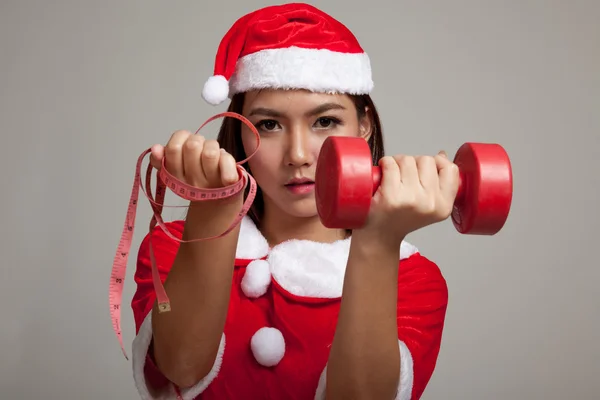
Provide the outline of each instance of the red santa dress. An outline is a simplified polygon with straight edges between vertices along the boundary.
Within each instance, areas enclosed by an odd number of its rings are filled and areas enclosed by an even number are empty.
[[[155,301],[149,252],[149,235],[141,242],[134,279],[137,286],[132,305],[136,326],[136,337],[133,343],[133,371],[136,387],[142,399],[177,399],[177,391],[184,400],[259,399],[276,399],[297,400],[324,399],[327,361],[335,332],[351,238],[328,244],[302,240],[291,240],[270,248],[250,218],[244,217],[240,230],[228,314],[217,357],[210,373],[192,387],[178,390],[161,374],[148,351],[152,338],[151,310]],[[397,400],[419,399],[433,373],[440,347],[448,297],[446,282],[436,264],[421,255],[413,245],[403,242],[400,249],[397,310],[398,332],[398,346],[401,362]],[[151,234],[157,266],[164,283],[180,245],[157,227]],[[184,221],[166,223],[173,234],[181,238]]]

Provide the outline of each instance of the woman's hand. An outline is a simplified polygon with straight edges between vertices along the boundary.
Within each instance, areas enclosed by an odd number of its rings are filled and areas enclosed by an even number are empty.
[[[381,183],[373,198],[370,213],[366,224],[361,230],[372,234],[380,239],[398,246],[406,235],[421,228],[447,219],[451,214],[459,184],[459,171],[457,166],[449,160],[444,152],[440,152],[437,156],[420,156],[416,157],[403,155],[383,157],[379,163],[382,169],[382,176]]]
[[[233,156],[220,147],[216,140],[207,140],[203,136],[182,130],[173,133],[166,146],[158,145],[152,146],[150,161],[152,166],[157,169],[162,168],[162,159],[166,156],[165,167],[169,173],[179,180],[197,188],[212,188],[228,186],[238,181],[239,177],[235,160]]]

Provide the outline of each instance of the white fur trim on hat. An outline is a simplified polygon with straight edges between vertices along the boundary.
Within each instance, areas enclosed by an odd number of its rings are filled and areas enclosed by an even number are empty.
[[[256,332],[251,339],[251,349],[256,360],[260,364],[266,367],[271,367],[277,365],[283,357],[285,353],[285,342],[282,334],[278,329],[269,327],[263,327]]]
[[[316,92],[327,93],[369,94],[374,86],[372,78],[370,59],[366,53],[346,53],[336,52],[325,49],[310,49],[295,47],[264,50],[244,56],[237,61],[235,72],[230,80],[230,96],[236,93],[257,89],[271,88],[276,89],[304,89]]]
[[[227,99],[229,95],[229,84],[225,77],[221,75],[216,75],[208,78],[204,85],[202,93],[204,100],[213,105],[217,105],[221,103]]]

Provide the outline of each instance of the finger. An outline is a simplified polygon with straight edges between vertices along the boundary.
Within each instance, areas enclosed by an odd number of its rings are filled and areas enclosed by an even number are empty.
[[[227,153],[224,149],[220,149],[219,166],[221,181],[222,185],[227,186],[231,185],[235,183],[239,180],[239,177],[235,159],[231,154]]]
[[[416,162],[418,173],[419,179],[421,186],[427,190],[432,190],[437,191],[439,187],[438,171],[435,158],[427,156],[420,156],[416,158]]]
[[[449,160],[446,155],[441,152],[440,153],[439,152],[434,158],[438,171],[439,171],[453,163]]]
[[[206,179],[208,183],[211,187],[218,187],[221,183],[220,175],[219,170],[220,146],[216,140],[206,140],[204,145],[201,158],[201,162],[202,170]]]
[[[403,185],[413,187],[421,187],[418,172],[416,161],[414,157],[410,156],[403,155],[396,158],[400,171],[401,179]]]
[[[182,162],[182,147],[185,142],[191,133],[187,131],[181,130],[175,132],[171,137],[166,146],[164,152],[166,170],[177,179],[182,180],[184,179],[183,171],[184,173]]]
[[[453,204],[457,194],[460,181],[460,175],[458,166],[446,159],[438,161],[439,175],[439,186],[443,197]]]
[[[442,150],[437,154],[443,157],[448,158],[446,151]]]
[[[204,187],[206,184],[200,161],[205,139],[203,136],[196,134],[188,137],[184,145],[183,156],[183,165],[185,180],[190,184],[197,187]]]
[[[401,183],[401,176],[399,167],[396,160],[390,156],[385,156],[380,159],[379,164],[381,168],[381,180],[379,189],[384,197],[391,198],[397,198],[400,194],[402,184]]]
[[[157,144],[151,147],[150,163],[152,167],[158,170],[162,167],[162,160],[164,156],[164,148],[161,144]]]

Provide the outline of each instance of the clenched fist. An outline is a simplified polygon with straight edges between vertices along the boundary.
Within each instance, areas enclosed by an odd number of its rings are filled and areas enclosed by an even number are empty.
[[[162,161],[166,156],[165,165],[167,171],[177,179],[197,188],[214,188],[228,186],[238,181],[239,177],[234,157],[221,148],[216,140],[208,140],[202,136],[188,131],[180,130],[173,133],[166,146],[154,145],[151,149],[150,164],[157,169],[162,168]]]
[[[421,228],[444,220],[451,215],[459,184],[459,170],[456,164],[450,161],[444,152],[440,152],[437,156],[413,156],[403,155],[383,157],[379,163],[382,169],[382,177],[380,186],[374,196],[366,229],[376,232],[378,236],[395,240],[400,240],[410,233]]]

